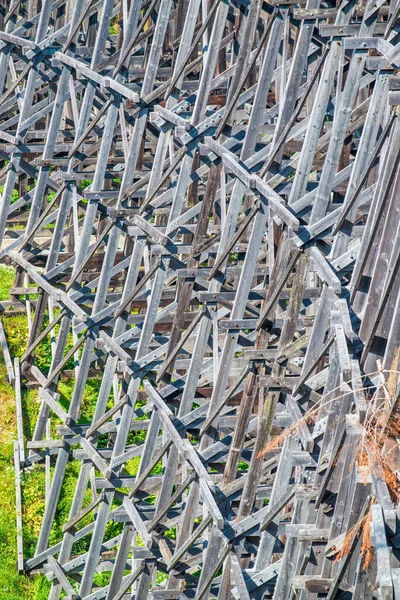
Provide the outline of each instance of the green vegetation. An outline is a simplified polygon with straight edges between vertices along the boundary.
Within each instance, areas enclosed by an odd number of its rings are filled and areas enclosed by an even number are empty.
[[[8,267],[1,265],[0,274],[0,300],[4,301],[5,300],[9,300],[10,296],[9,291],[12,288],[15,275],[15,271],[12,267]]]
[[[118,34],[118,20],[119,16],[117,15],[111,20],[110,25],[110,29],[109,27],[110,34],[114,35]]]
[[[8,384],[5,365],[2,356],[0,362],[0,469],[1,473],[0,496],[0,598],[7,600],[46,600],[51,584],[41,575],[30,577],[19,575],[16,568],[16,516],[15,509],[13,457],[13,443],[16,438],[16,423],[14,389]],[[24,550],[25,558],[33,553],[44,508],[44,473],[38,468],[24,474],[22,485],[24,508],[23,518],[24,526]],[[7,336],[14,355],[21,355],[27,334],[26,316],[14,315],[2,319]],[[0,266],[0,300],[9,300],[9,291],[13,284],[15,274],[12,268]],[[35,394],[28,390],[24,395],[25,422],[26,430],[30,427],[29,420],[38,407]]]
[[[14,389],[7,383],[7,375],[3,358],[0,352],[0,468],[2,475],[0,486],[0,598],[6,600],[46,600],[51,585],[43,575],[26,576],[18,574],[16,567],[16,520],[14,490],[13,443],[16,438],[16,422]],[[23,526],[24,558],[33,557],[45,507],[45,472],[42,463],[25,470],[22,476]],[[79,461],[70,461],[68,465],[49,542],[51,546],[62,539],[62,526],[68,519],[80,465]],[[6,310],[1,317],[10,352],[13,357],[21,357],[26,347],[28,338],[28,325],[26,314],[7,314]],[[22,389],[22,397],[25,441],[31,438],[38,414],[40,405],[37,389]],[[101,379],[92,378],[87,381],[83,396],[80,423],[86,423],[92,420],[101,384]],[[39,345],[36,352],[36,365],[45,374],[49,372],[51,364],[51,346],[59,331],[59,325],[55,325],[52,336],[48,335]],[[0,265],[0,301],[9,300],[15,276],[14,268]],[[74,381],[63,377],[59,381],[60,404],[67,410],[73,393]],[[72,554],[78,554],[88,551],[91,538],[90,534],[74,543]],[[123,523],[109,521],[104,539],[110,539],[122,532]],[[146,434],[144,430],[130,432],[127,444],[140,444],[144,442]],[[127,462],[125,470],[128,475],[136,475],[141,460],[137,457]],[[102,587],[109,583],[110,573],[96,573],[95,584]],[[140,409],[146,402],[138,401],[136,405],[137,420],[149,419]],[[56,429],[60,422],[53,414],[51,421],[51,438],[56,436]],[[109,437],[103,436],[98,439],[98,447],[105,447]],[[82,528],[90,523],[93,517],[90,513],[81,522]],[[162,473],[162,461],[152,470],[154,475]],[[91,503],[91,493],[88,487],[84,505]],[[73,369],[75,365],[73,356],[66,365],[66,369]],[[161,583],[167,576],[162,573],[157,573],[157,583]],[[72,334],[68,339],[66,353],[73,346]],[[166,533],[167,537],[175,538],[177,532],[173,529]],[[46,313],[42,328],[48,326],[49,318]],[[155,496],[149,496],[147,500],[151,505],[155,502]],[[121,500],[114,500],[113,509],[121,504]],[[108,404],[109,409],[112,404],[112,392]],[[143,544],[138,537],[137,545]],[[54,469],[52,465],[51,476]]]
[[[16,567],[16,520],[14,490],[13,443],[16,438],[16,422],[14,389],[7,383],[7,374],[2,355],[0,355],[0,468],[2,476],[0,487],[0,598],[6,600],[43,600],[47,599],[51,585],[43,575],[26,576],[18,574]],[[23,526],[24,558],[33,557],[45,506],[45,474],[43,465],[38,465],[25,471],[22,476]],[[62,525],[67,521],[78,475],[80,466],[79,462],[71,461],[67,466],[67,472],[62,489],[58,508],[50,538],[50,545],[62,540]],[[26,347],[28,336],[27,318],[25,314],[9,314],[5,311],[2,316],[2,322],[12,357],[21,357]],[[40,406],[36,389],[23,389],[22,394],[25,439],[30,439]],[[100,379],[89,379],[85,388],[82,405],[81,422],[89,422],[92,418],[100,387]],[[44,373],[48,373],[51,365],[51,339],[48,335],[38,347],[36,355],[36,364]],[[11,268],[0,265],[0,301],[8,300],[16,272]],[[67,409],[73,390],[73,381],[63,378],[59,381],[60,403]],[[82,553],[89,549],[90,535],[74,543],[73,553]],[[121,533],[122,523],[110,523],[107,532],[107,539]],[[102,586],[108,584],[109,574],[105,573],[97,576],[96,583]],[[57,426],[61,423],[53,416],[51,436],[55,435]],[[74,360],[72,357],[65,367],[71,370],[74,366]],[[84,527],[92,520],[89,514],[81,523]],[[72,335],[67,344],[67,352],[73,345]],[[90,490],[88,489],[85,505],[91,501]],[[46,315],[43,327],[47,325],[49,321]],[[58,328],[56,325],[53,336],[57,336]]]
[[[82,179],[80,185],[80,186],[82,190],[85,189],[90,186],[93,182],[91,179]]]
[[[11,196],[11,204],[12,204],[18,200],[19,198],[20,197],[17,189],[13,189]],[[0,194],[3,194],[4,190],[4,186],[1,186],[0,189]]]

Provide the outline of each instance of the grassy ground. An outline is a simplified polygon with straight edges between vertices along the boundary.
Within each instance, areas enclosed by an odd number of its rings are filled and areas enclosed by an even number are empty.
[[[3,358],[0,352],[0,556],[0,600],[47,600],[50,584],[44,576],[40,575],[31,576],[19,575],[16,568],[16,529],[15,492],[13,462],[13,442],[16,438],[16,422],[14,389],[7,382],[7,375]],[[33,557],[45,506],[45,480],[43,465],[37,465],[23,472],[22,481],[24,559]],[[50,538],[50,546],[62,539],[62,525],[67,521],[79,468],[79,464],[71,462],[68,466],[58,508]],[[27,316],[23,314],[11,315],[3,313],[1,317],[9,348],[12,357],[20,357],[26,347],[28,332]],[[22,394],[24,433],[25,440],[30,439],[40,406],[36,390],[23,389]],[[88,381],[84,395],[82,417],[83,421],[91,420],[100,385],[100,380],[93,379]],[[0,301],[9,300],[9,292],[14,280],[14,269],[0,265]],[[49,335],[38,348],[36,364],[45,373],[49,371],[51,356],[51,341]],[[73,387],[73,382],[62,378],[59,385],[60,401],[67,410]],[[77,545],[74,552],[82,552],[88,549],[90,539],[83,539]],[[52,418],[52,434],[54,435],[57,422]],[[73,361],[67,368],[73,368]],[[86,502],[90,502],[90,492]],[[110,531],[110,537],[116,533]],[[71,339],[67,349],[72,345]]]
[[[13,442],[16,437],[16,423],[14,390],[7,382],[7,376],[3,358],[0,357],[0,544],[0,598],[4,600],[43,600],[47,598],[50,585],[43,576],[30,577],[18,575],[16,567],[16,537],[15,492],[13,462]],[[24,553],[27,557],[34,549],[35,537],[44,507],[44,479],[38,469],[25,474],[23,481],[24,507]],[[26,317],[18,315],[2,318],[7,337],[10,341],[14,355],[22,353],[27,333]],[[0,266],[0,300],[7,300],[13,283],[14,273],[13,269]],[[26,392],[24,396],[25,426],[29,428],[29,415],[36,410],[37,403],[32,392]]]
[[[15,492],[13,462],[13,443],[16,438],[16,422],[14,390],[7,382],[7,374],[2,355],[0,351],[0,600],[47,600],[50,584],[43,575],[32,576],[18,575],[16,567],[16,531]],[[44,468],[41,464],[24,471],[22,479],[24,559],[33,557],[45,506],[45,483]],[[72,460],[68,465],[49,543],[53,545],[62,539],[62,525],[67,521],[80,465]],[[1,318],[12,358],[21,357],[26,347],[28,332],[27,318],[24,314],[8,315],[6,311]],[[25,441],[31,438],[40,405],[36,389],[22,389],[22,398]],[[82,405],[81,422],[91,422],[100,387],[100,379],[89,379],[85,387]],[[51,341],[48,335],[40,345],[36,353],[36,363],[42,372],[49,372],[51,357]],[[14,280],[14,269],[0,265],[0,301],[9,300],[9,292]],[[62,378],[59,383],[60,403],[67,411],[73,388],[73,381]],[[120,534],[123,524],[110,522],[106,528],[106,540]],[[90,535],[74,544],[73,553],[77,554],[89,550]],[[138,470],[139,457],[126,463],[126,472],[134,476]],[[145,438],[145,432],[138,431],[130,434],[128,443],[142,443]],[[109,573],[95,575],[95,584],[101,586],[108,584]],[[57,419],[52,415],[51,435],[54,437]],[[80,524],[86,526],[92,517],[88,515]],[[88,489],[85,505],[92,500]],[[158,583],[165,579],[161,572],[158,577]],[[175,530],[165,534],[174,538]],[[66,368],[73,368],[73,358]],[[72,346],[72,340],[68,341],[67,350]],[[161,464],[153,472],[161,472]],[[99,447],[104,441],[100,438]],[[149,497],[148,502],[155,501]]]

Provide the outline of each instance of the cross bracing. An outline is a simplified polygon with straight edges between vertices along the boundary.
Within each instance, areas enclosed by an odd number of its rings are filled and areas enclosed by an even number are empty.
[[[400,82],[399,5],[395,2],[316,1],[201,0],[1,0],[0,5],[0,259],[17,269],[10,301],[2,303],[3,311],[24,311],[28,316],[29,338],[20,360],[10,356],[2,327],[0,333],[9,378],[15,387],[19,430],[15,450],[18,527],[21,532],[20,478],[24,471],[41,464],[46,482],[46,504],[34,556],[26,556],[18,535],[18,568],[29,573],[41,570],[52,583],[49,599],[110,600],[160,598],[196,599],[400,598],[400,565],[398,561],[399,429],[399,236]],[[57,543],[50,543],[69,460],[79,463],[69,518]],[[40,409],[31,440],[24,441],[21,385],[37,389]],[[91,415],[82,409],[88,377],[102,382]],[[52,361],[47,372],[38,367],[38,350],[43,339],[52,339]],[[63,376],[74,382],[70,399],[61,398],[59,384]],[[107,585],[98,586],[97,573],[108,573]],[[86,551],[77,551],[79,540],[86,541]]]

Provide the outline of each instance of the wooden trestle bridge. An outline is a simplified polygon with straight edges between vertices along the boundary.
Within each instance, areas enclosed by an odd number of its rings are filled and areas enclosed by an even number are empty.
[[[0,0],[0,262],[15,265],[15,283],[1,313],[27,311],[30,335],[21,360],[10,357],[4,332],[0,330],[9,379],[15,387],[18,424],[15,458],[18,522],[18,567],[28,573],[42,570],[52,583],[49,599],[119,600],[176,599],[400,599],[399,463],[400,217],[400,2],[396,0],[282,0]],[[20,480],[24,470],[41,464],[46,482],[46,506],[34,556],[24,555],[21,532]],[[48,544],[69,460],[80,463],[69,518],[56,545]],[[36,387],[41,409],[31,439],[24,441],[20,386]],[[80,414],[88,377],[102,380],[90,420]],[[44,338],[53,338],[50,371],[39,370],[35,354]],[[75,383],[68,406],[60,402],[59,380],[67,375]],[[96,585],[95,573],[110,572],[107,585]],[[75,542],[88,539],[88,551],[77,553]],[[132,433],[143,431],[143,443],[132,443]],[[118,535],[109,537],[109,523],[118,523]]]

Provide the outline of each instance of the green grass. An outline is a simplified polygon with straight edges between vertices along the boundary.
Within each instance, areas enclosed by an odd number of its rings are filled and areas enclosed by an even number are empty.
[[[15,203],[19,198],[19,193],[17,189],[13,189],[11,196],[11,204]],[[0,194],[3,194],[4,190],[4,186],[0,187]]]
[[[16,423],[14,390],[8,383],[5,365],[1,355],[0,360],[0,517],[0,598],[7,600],[47,600],[50,583],[42,576],[29,577],[18,574],[16,566],[17,557],[16,548],[16,523],[15,490],[13,462],[13,443],[16,438]],[[41,483],[36,472],[33,470],[23,476],[22,489],[25,502],[23,515],[24,529],[24,550],[25,558],[34,551],[34,544],[35,524],[40,513],[38,505],[40,498],[38,491]],[[6,330],[13,341],[12,347],[14,355],[22,354],[22,345],[26,339],[27,330],[26,317],[1,317]],[[13,284],[15,272],[12,268],[0,265],[0,301],[9,300],[9,291]],[[24,405],[32,408],[32,395],[29,391],[24,398]]]
[[[5,600],[47,600],[51,585],[43,575],[28,576],[17,573],[15,485],[13,462],[13,443],[16,438],[16,422],[14,389],[7,383],[7,374],[2,355],[0,355],[0,521],[0,599]],[[38,466],[22,474],[23,522],[24,559],[33,556],[44,509],[44,489],[45,483],[43,467]],[[25,349],[28,333],[27,319],[25,315],[10,315],[2,314],[2,321],[12,356],[20,357]],[[24,425],[26,438],[31,436],[33,426],[38,412],[37,392],[33,390],[23,390]],[[0,265],[0,301],[8,300],[10,296],[9,291],[14,282],[15,272],[13,268]]]
[[[18,574],[16,566],[17,555],[16,550],[16,524],[15,491],[13,461],[13,442],[16,437],[15,405],[14,392],[12,387],[6,383],[6,371],[4,363],[1,357],[0,362],[0,471],[1,475],[0,488],[0,598],[7,600],[47,600],[50,584],[41,574],[31,577]],[[22,486],[24,503],[23,514],[24,536],[24,557],[32,556],[35,547],[38,524],[44,507],[41,490],[44,480],[43,474],[37,469],[24,474]]]
[[[15,271],[12,267],[8,267],[0,264],[0,301],[9,300],[10,296],[9,292],[13,285],[14,280],[15,276]]]
[[[109,30],[110,34],[114,35],[118,34],[118,20],[119,16],[117,15],[111,20]]]
[[[0,472],[2,476],[0,480],[0,600],[47,600],[51,585],[43,575],[27,576],[18,574],[16,567],[16,523],[14,471],[12,462],[13,456],[13,443],[16,438],[16,423],[14,390],[8,383],[3,357],[0,352]],[[23,527],[24,559],[33,557],[45,507],[45,476],[44,465],[37,465],[22,474]],[[68,463],[50,538],[48,544],[52,545],[62,540],[62,526],[68,519],[80,466],[76,460]],[[11,356],[20,358],[26,348],[28,337],[27,318],[25,314],[8,314],[6,310],[1,317]],[[25,440],[31,439],[41,403],[36,389],[22,389],[22,399]],[[92,420],[102,380],[94,378],[87,381],[83,396],[80,423],[87,423]],[[51,365],[51,334],[41,342],[36,351],[36,364],[43,373],[48,373]],[[12,268],[0,265],[0,301],[9,300],[9,291],[14,282],[15,272]],[[60,403],[67,411],[73,393],[74,381],[62,377],[59,382]],[[74,543],[72,554],[78,554],[88,551],[91,538],[90,534]],[[110,521],[107,525],[105,539],[110,539],[122,532],[123,524]],[[128,444],[140,444],[145,441],[146,431],[132,431],[128,437]],[[125,470],[129,475],[136,475],[140,460],[138,456],[127,463]],[[96,573],[95,583],[101,587],[108,585],[110,573]],[[53,415],[51,422],[51,437],[56,437],[56,429],[60,421]],[[92,522],[93,512],[80,521],[80,528]],[[87,489],[84,506],[91,502],[91,491]],[[152,473],[157,475],[163,469],[161,460]],[[71,358],[65,368],[73,369],[75,359]],[[65,352],[72,348],[73,341],[70,335]],[[106,444],[108,437],[99,438],[99,446]],[[176,530],[172,529],[166,535],[175,539]],[[161,573],[156,576],[159,584],[166,577]],[[55,338],[60,328],[58,324],[52,334]],[[46,314],[42,328],[47,326],[49,320]],[[137,411],[146,402],[137,402]],[[112,405],[113,397],[111,392],[108,407]],[[149,496],[148,503],[154,502],[154,497]],[[137,419],[148,419],[145,414]],[[138,537],[137,544],[142,543]]]

